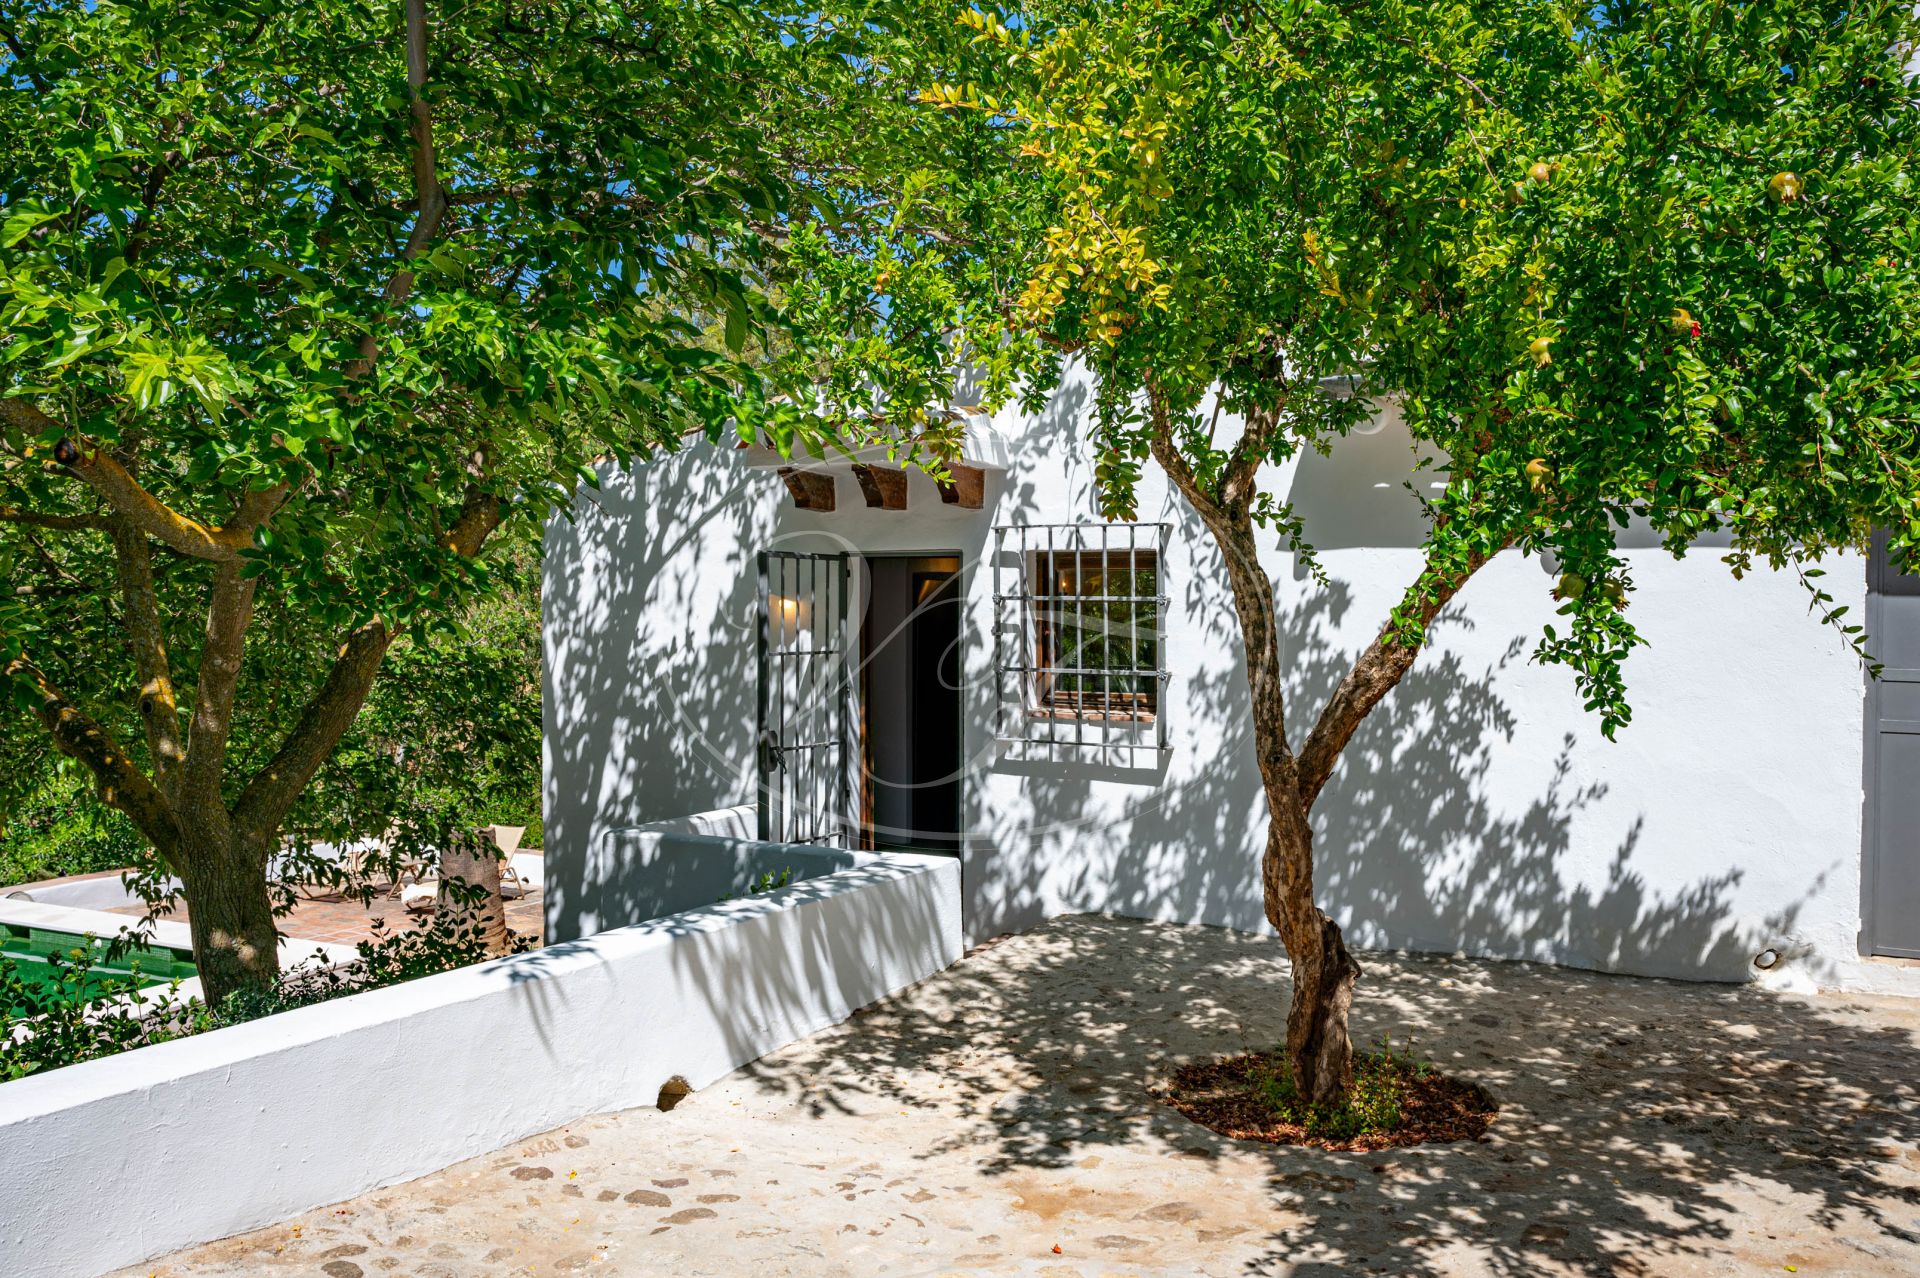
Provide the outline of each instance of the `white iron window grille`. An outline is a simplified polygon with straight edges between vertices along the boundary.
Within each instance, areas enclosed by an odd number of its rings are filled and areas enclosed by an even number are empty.
[[[998,738],[1004,743],[1040,746],[1041,757],[1070,758],[1083,751],[1166,750],[1168,737],[1163,695],[1168,676],[1164,666],[1162,621],[1168,600],[1161,587],[1168,524],[1009,524],[995,527],[995,654]]]

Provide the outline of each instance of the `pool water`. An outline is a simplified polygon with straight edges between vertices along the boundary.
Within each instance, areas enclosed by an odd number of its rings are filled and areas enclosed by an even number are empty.
[[[108,980],[143,988],[192,978],[197,974],[188,951],[162,946],[135,946],[108,961],[108,940],[24,925],[0,924],[0,955],[11,961],[25,988],[21,996],[29,1005],[4,1009],[12,1016],[31,1016],[47,1009],[49,999],[67,1000],[71,995],[48,958],[55,955],[71,964],[76,951],[93,956],[85,989],[85,1002],[97,997]]]

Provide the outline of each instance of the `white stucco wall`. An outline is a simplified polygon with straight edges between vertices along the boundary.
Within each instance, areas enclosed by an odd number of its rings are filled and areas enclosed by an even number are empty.
[[[1677,562],[1646,538],[1622,534],[1636,588],[1631,616],[1650,642],[1627,666],[1637,717],[1612,745],[1581,708],[1568,672],[1531,663],[1530,650],[1554,611],[1551,566],[1510,553],[1483,570],[1442,618],[1415,670],[1362,729],[1316,810],[1321,895],[1358,943],[1539,959],[1633,973],[1741,980],[1758,950],[1788,936],[1812,944],[1799,968],[1823,984],[1920,988],[1915,971],[1859,959],[1863,674],[1851,653],[1812,617],[1796,580],[1762,571],[1736,582],[1710,546]],[[1040,417],[999,414],[1010,469],[990,477],[985,511],[943,505],[926,477],[913,474],[908,511],[870,510],[843,476],[833,514],[796,511],[773,472],[748,468],[737,451],[702,446],[616,476],[549,533],[546,567],[546,787],[550,910],[563,914],[593,897],[585,853],[607,828],[752,800],[755,701],[754,554],[760,549],[959,552],[966,562],[966,929],[976,938],[1081,909],[1256,929],[1264,927],[1255,874],[1264,817],[1242,706],[1245,675],[1219,558],[1195,517],[1149,466],[1139,517],[1173,524],[1164,581],[1172,750],[1159,769],[1014,761],[992,746],[992,524],[1096,520],[1083,428],[1091,388],[1073,378]],[[1418,569],[1422,520],[1403,484],[1413,474],[1405,430],[1393,423],[1264,476],[1265,486],[1294,500],[1333,583],[1322,591],[1275,548],[1265,556],[1278,593],[1296,737]],[[1831,562],[1824,585],[1859,616],[1865,589],[1862,561]]]
[[[225,1029],[0,1084],[0,1273],[12,1278],[86,1278],[194,1243],[225,1237],[440,1168],[590,1114],[656,1103],[662,1085],[677,1076],[695,1088],[950,964],[960,955],[959,874],[951,859],[888,855],[766,895],[717,905]]]

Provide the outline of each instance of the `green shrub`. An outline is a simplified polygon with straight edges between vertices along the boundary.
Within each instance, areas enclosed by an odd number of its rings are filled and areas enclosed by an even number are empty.
[[[66,954],[49,954],[46,964],[55,978],[51,986],[29,979],[12,959],[0,953],[0,1080],[7,1080],[181,1036],[211,1026],[199,1005],[177,1003],[177,985],[139,990],[137,979],[93,972],[95,956],[91,947],[77,947]],[[129,1000],[123,1009],[102,1009],[101,1002],[115,997]],[[31,1026],[31,1033],[15,1033],[22,1024]]]
[[[748,896],[769,894],[790,885],[794,878],[794,870],[789,866],[777,872],[769,870],[749,880],[745,891]],[[733,893],[726,893],[718,899],[721,902],[737,899]]]
[[[146,844],[123,815],[98,802],[84,780],[67,768],[49,769],[39,783],[0,812],[0,887],[120,868],[136,864],[145,856]]]
[[[377,923],[374,936],[358,945],[359,962],[344,970],[305,965],[286,971],[274,987],[236,989],[211,1010],[197,1000],[179,1001],[177,984],[139,991],[135,979],[95,973],[91,946],[48,957],[57,980],[51,988],[28,979],[10,958],[0,954],[0,1082],[201,1032],[237,1025],[288,1010],[469,965],[489,957],[474,925],[435,917],[427,926],[388,933]],[[102,1007],[104,1000],[130,995],[129,1007]],[[527,937],[513,939],[515,953],[530,948]]]

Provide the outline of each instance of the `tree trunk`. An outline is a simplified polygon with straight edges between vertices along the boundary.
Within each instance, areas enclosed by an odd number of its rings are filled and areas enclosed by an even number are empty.
[[[1263,905],[1267,918],[1281,936],[1291,962],[1293,989],[1288,1019],[1287,1049],[1291,1076],[1300,1095],[1315,1103],[1336,1102],[1351,1086],[1354,1066],[1348,1019],[1359,968],[1345,948],[1340,928],[1314,902],[1313,841],[1308,806],[1301,789],[1299,767],[1286,738],[1284,687],[1272,582],[1260,564],[1253,525],[1243,511],[1217,511],[1206,520],[1222,550],[1242,631],[1247,662],[1253,733],[1269,815],[1268,839],[1262,862]]]
[[[277,927],[263,865],[233,837],[214,834],[195,841],[189,852],[169,859],[180,868],[195,956],[195,965],[203,987],[203,998],[209,1007],[217,1006],[227,994],[244,986],[271,987],[278,979]]]
[[[487,835],[476,832],[459,831],[450,841],[440,860],[440,911],[459,928],[474,928],[489,955],[500,956],[509,950],[501,880],[499,850]]]
[[[1404,640],[1402,620],[1428,626],[1473,574],[1511,541],[1511,534],[1469,545],[1437,543],[1399,610],[1341,681],[1297,757],[1288,743],[1278,626],[1272,582],[1261,565],[1251,512],[1257,497],[1257,474],[1273,422],[1253,418],[1214,486],[1204,485],[1175,441],[1166,400],[1149,381],[1148,398],[1154,427],[1150,451],[1205,524],[1222,553],[1242,634],[1257,759],[1269,813],[1268,841],[1262,860],[1263,905],[1267,918],[1280,934],[1292,964],[1293,989],[1288,1019],[1287,1050],[1292,1080],[1300,1095],[1317,1104],[1338,1100],[1352,1085],[1354,1060],[1348,1019],[1360,968],[1348,953],[1339,926],[1314,903],[1312,807],[1358,725],[1409,670],[1422,644]]]
[[[1292,967],[1292,992],[1287,1024],[1286,1045],[1290,1075],[1300,1095],[1315,1103],[1335,1102],[1352,1086],[1353,1052],[1348,1021],[1359,968],[1347,951],[1339,925],[1313,903],[1311,829],[1303,811],[1297,821],[1270,817],[1269,837],[1263,865],[1264,906],[1268,919],[1281,934]]]

